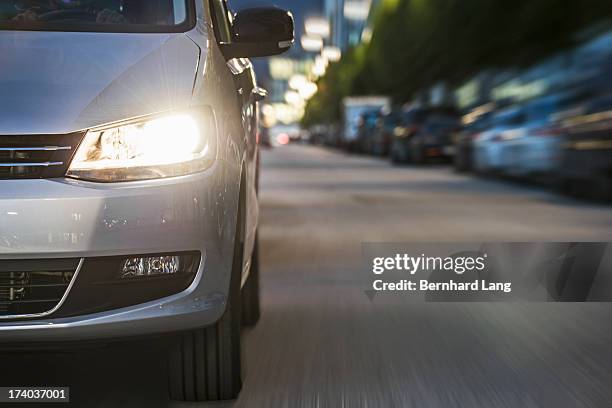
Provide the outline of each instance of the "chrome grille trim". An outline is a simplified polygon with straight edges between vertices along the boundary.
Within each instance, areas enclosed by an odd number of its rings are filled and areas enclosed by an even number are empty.
[[[76,269],[72,278],[59,302],[51,309],[47,311],[39,313],[30,314],[10,315],[0,315],[0,321],[7,320],[24,319],[28,319],[41,318],[49,315],[55,312],[63,305],[67,298],[75,282],[84,263],[85,258],[81,258]]]
[[[51,162],[29,163],[24,163],[14,162],[12,163],[0,163],[0,167],[44,167],[57,166],[61,166],[65,163],[61,162]]]
[[[66,150],[70,150],[73,148],[70,146],[43,146],[41,147],[0,147],[0,151],[9,151],[13,152],[18,151],[55,151]]]
[[[69,165],[85,134],[84,130],[65,134],[46,134],[0,135],[0,180],[48,179],[65,177]]]

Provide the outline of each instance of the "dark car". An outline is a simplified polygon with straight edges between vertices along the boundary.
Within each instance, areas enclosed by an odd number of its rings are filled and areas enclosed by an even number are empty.
[[[360,121],[358,126],[355,150],[361,153],[368,153],[373,151],[374,135],[379,120],[382,114],[379,109],[367,111],[361,114]]]
[[[561,155],[561,163],[559,167],[559,175],[563,184],[571,193],[591,198],[608,200],[612,199],[612,90],[592,99],[586,108],[585,113],[565,121],[562,128],[566,138]]]
[[[439,107],[423,109],[412,114],[406,126],[402,126],[405,131],[399,130],[394,141],[394,152],[392,152],[392,158],[394,162],[409,162],[417,164],[422,164],[434,159],[450,160],[454,155],[454,147],[451,135],[460,129],[460,118],[457,112],[452,108]]]
[[[392,163],[406,163],[411,161],[410,150],[410,140],[420,129],[427,116],[428,109],[420,107],[413,107],[402,111],[399,115],[398,126],[394,129],[393,136],[390,148],[390,155]]]
[[[378,156],[388,156],[390,152],[395,129],[399,126],[401,118],[401,111],[393,111],[382,115],[379,119],[374,133],[371,154]]]
[[[474,148],[473,141],[476,136],[490,127],[493,109],[492,104],[487,104],[474,109],[463,117],[462,121],[463,127],[461,130],[453,135],[453,142],[455,147],[454,164],[455,170],[459,172],[467,172],[473,170],[473,152]]]

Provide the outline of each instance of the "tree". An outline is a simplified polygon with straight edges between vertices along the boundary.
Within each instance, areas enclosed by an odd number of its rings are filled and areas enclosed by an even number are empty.
[[[526,67],[549,55],[573,44],[576,32],[612,16],[612,1],[606,0],[382,0],[374,14],[372,39],[370,43],[361,45],[331,67],[327,75],[319,81],[320,91],[307,106],[304,124],[338,120],[340,102],[345,95],[379,94],[390,95],[397,104],[409,101],[417,91],[427,88],[439,81],[457,84],[488,68]]]

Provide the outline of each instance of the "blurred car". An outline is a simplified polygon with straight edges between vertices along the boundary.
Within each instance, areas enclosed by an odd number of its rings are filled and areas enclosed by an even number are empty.
[[[399,111],[395,110],[381,116],[378,121],[375,129],[370,153],[377,156],[388,156],[391,149],[391,145],[393,140],[393,132],[400,122],[401,114]]]
[[[390,156],[392,163],[397,164],[411,162],[410,147],[410,140],[420,129],[427,116],[428,109],[423,107],[412,107],[402,111],[399,115],[398,123],[393,132],[393,136],[390,149]]]
[[[491,122],[491,118],[494,106],[491,102],[473,110],[462,118],[463,129],[453,135],[453,142],[455,147],[454,166],[455,170],[459,172],[465,172],[473,170],[473,160],[474,138],[481,133],[489,129]]]
[[[373,151],[374,139],[374,135],[377,127],[378,121],[382,114],[381,113],[380,109],[366,111],[361,114],[358,126],[356,143],[355,146],[355,151],[362,153],[369,153]]]
[[[566,138],[562,148],[558,173],[563,183],[572,193],[599,199],[612,199],[612,91],[593,98],[588,104],[583,114],[567,120],[562,124],[562,130]]]
[[[473,143],[473,165],[476,172],[481,174],[502,172],[508,165],[509,158],[508,151],[508,143],[519,135],[517,131],[525,122],[526,117],[524,107],[515,105],[498,111],[491,117],[489,129],[481,133],[474,136]]]
[[[290,143],[298,143],[301,139],[301,130],[297,124],[293,124],[289,125],[277,125],[271,128],[269,132],[272,146],[282,146],[286,145]]]
[[[515,137],[508,139],[506,153],[507,157],[505,171],[508,175],[524,177],[552,177],[559,168],[561,157],[562,146],[566,137],[559,127],[559,118],[574,115],[581,110],[580,106],[587,95],[579,89],[543,96],[525,105],[525,122],[516,131]]]
[[[427,109],[424,115],[424,119],[421,125],[409,139],[409,143],[407,144],[409,161],[415,164],[423,164],[434,159],[441,160],[448,160],[452,158],[455,152],[452,140],[452,135],[460,129],[460,121],[458,113],[452,108],[439,107]]]
[[[276,8],[261,7],[230,14],[226,1],[194,2],[176,0],[113,2],[112,9],[99,10],[89,1],[41,1],[13,0],[0,16],[0,52],[2,59],[0,81],[0,276],[0,348],[69,348],[80,342],[99,344],[136,337],[156,341],[162,335],[173,334],[167,366],[169,396],[176,400],[229,400],[237,397],[241,387],[241,324],[254,324],[259,314],[257,237],[258,209],[257,184],[259,169],[257,138],[259,102],[267,93],[257,85],[249,57],[276,55],[289,49],[293,43],[294,23],[290,13]]]
[[[378,112],[390,110],[391,98],[384,96],[367,96],[365,97],[348,97],[343,99],[342,104],[342,128],[340,134],[340,141],[339,145],[350,151],[360,151],[359,133],[360,127],[364,124],[363,119],[364,113],[377,111]]]

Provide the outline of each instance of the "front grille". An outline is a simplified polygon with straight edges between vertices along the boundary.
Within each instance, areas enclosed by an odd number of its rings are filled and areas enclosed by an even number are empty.
[[[46,259],[44,260],[0,260],[0,319],[6,319],[24,317],[49,313],[58,307],[79,267],[80,259]]]
[[[63,177],[77,148],[83,137],[83,132],[63,135],[0,135],[0,179],[31,179]]]

